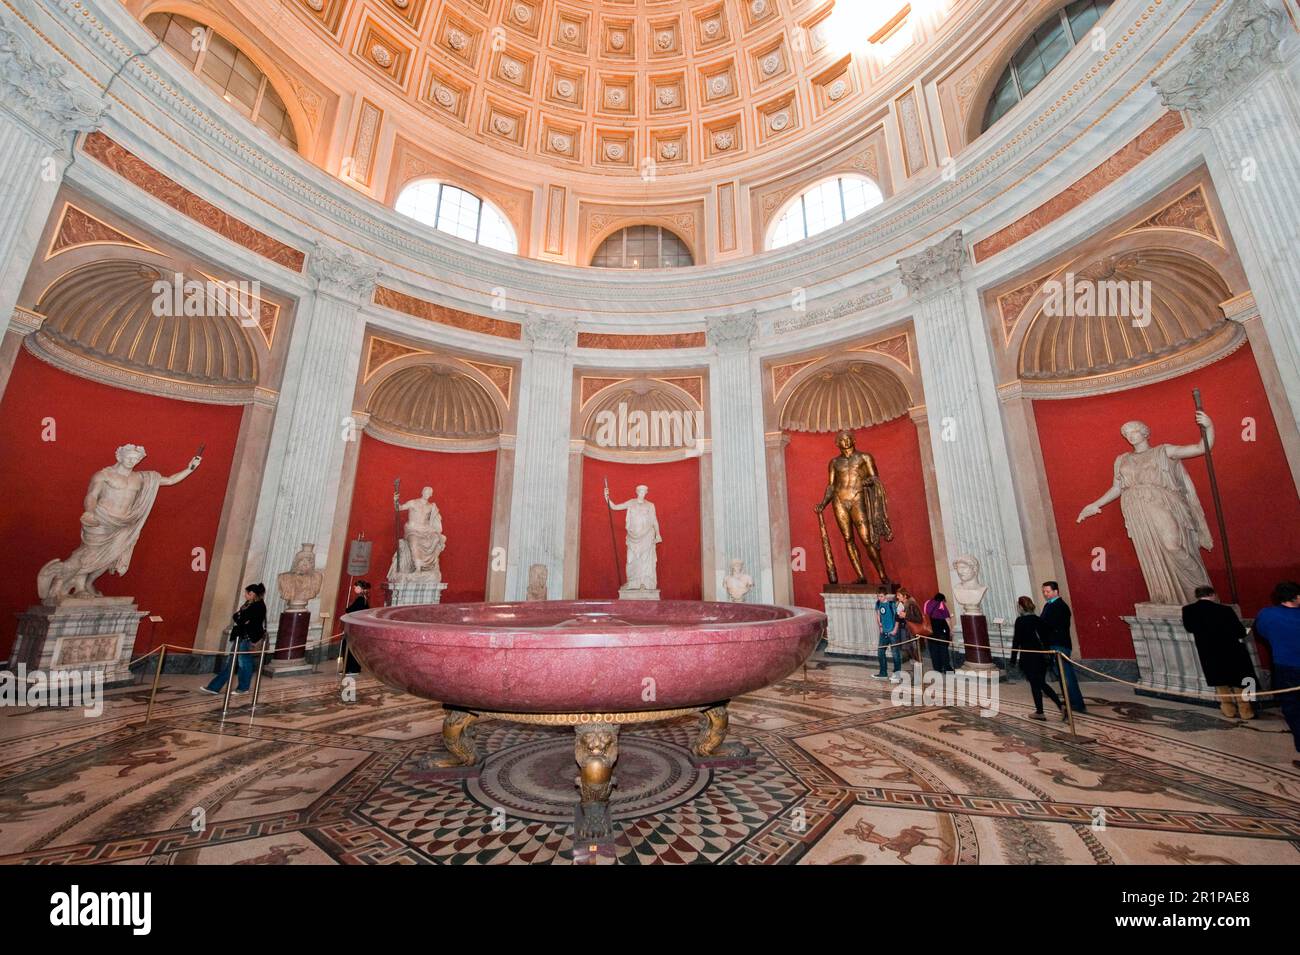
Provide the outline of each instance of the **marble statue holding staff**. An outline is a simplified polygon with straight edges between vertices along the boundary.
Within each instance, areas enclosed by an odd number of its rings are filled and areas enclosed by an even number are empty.
[[[440,556],[446,545],[440,511],[432,499],[433,488],[425,486],[420,497],[401,503],[397,492],[394,493],[394,507],[399,514],[405,511],[408,515],[403,530],[403,535],[389,573],[390,581],[416,575],[441,583]]]
[[[606,488],[605,499],[610,511],[626,511],[626,582],[621,591],[654,591],[658,590],[657,577],[657,556],[656,545],[662,542],[655,506],[645,498],[649,488],[645,485],[638,485],[636,489],[636,497],[621,504],[613,504]]]
[[[1213,543],[1204,513],[1190,476],[1181,461],[1203,455],[1214,446],[1215,429],[1207,413],[1198,411],[1194,418],[1204,430],[1205,440],[1192,445],[1150,444],[1150,428],[1141,421],[1128,421],[1119,431],[1134,449],[1117,457],[1114,466],[1114,482],[1109,491],[1079,512],[1077,523],[1101,513],[1101,508],[1119,498],[1129,538],[1133,543],[1152,604],[1181,605],[1193,602],[1196,587],[1210,583],[1199,549],[1212,550]]]
[[[138,472],[134,469],[146,456],[145,448],[128,443],[115,450],[116,463],[95,473],[90,482],[81,517],[81,545],[65,560],[50,560],[38,572],[38,594],[46,604],[56,604],[65,597],[95,598],[103,596],[93,587],[97,578],[110,570],[120,576],[127,572],[134,548],[160,488],[175,485],[190,475],[200,464],[201,456],[196,454],[185,469],[167,477],[153,471]]]

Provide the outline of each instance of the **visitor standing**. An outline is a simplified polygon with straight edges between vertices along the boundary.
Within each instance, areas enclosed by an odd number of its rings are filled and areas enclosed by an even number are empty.
[[[366,610],[370,608],[369,597],[372,584],[363,579],[355,582],[353,586],[353,600],[346,606],[345,613],[352,613]],[[346,652],[346,673],[361,673],[361,664],[353,654],[349,645]]]
[[[1044,694],[1058,706],[1063,718],[1067,718],[1063,702],[1046,682],[1046,673],[1052,657],[1042,637],[1042,623],[1033,600],[1027,596],[1020,596],[1017,603],[1018,615],[1014,625],[1012,649],[1010,660],[1012,666],[1018,666],[1029,682],[1035,708],[1032,719],[1044,720],[1043,699]]]
[[[1083,713],[1087,712],[1070,657],[1072,650],[1072,640],[1070,632],[1071,610],[1060,595],[1058,581],[1050,580],[1042,583],[1042,594],[1046,602],[1040,615],[1043,639],[1048,649],[1060,651],[1066,686],[1062,688],[1068,695],[1069,703],[1075,712]]]
[[[925,625],[925,618],[919,604],[906,588],[900,586],[898,590],[899,614],[903,619],[904,629],[903,637],[906,641],[909,659],[918,665],[922,666],[922,646],[926,636],[930,636],[930,628]]]
[[[903,623],[897,612],[897,603],[892,589],[883,584],[878,587],[876,612],[878,616],[880,633],[878,654],[879,672],[872,676],[877,679],[889,679],[894,683],[900,683],[902,664],[898,644]],[[887,668],[887,653],[892,646],[894,675],[890,678]]]
[[[941,673],[952,672],[951,659],[951,633],[949,622],[951,615],[944,593],[937,593],[924,605],[924,612],[930,619],[934,639],[929,641],[932,666]]]
[[[1300,585],[1293,581],[1279,583],[1272,594],[1273,605],[1260,610],[1254,621],[1254,632],[1269,645],[1272,658],[1272,690],[1295,690],[1300,687]],[[1297,753],[1300,753],[1300,691],[1280,694],[1279,700],[1284,717],[1292,733]],[[1293,765],[1300,769],[1300,759],[1293,759]]]
[[[245,601],[232,616],[230,640],[233,647],[232,658],[221,666],[212,680],[200,690],[213,695],[219,694],[229,679],[233,668],[237,673],[237,683],[234,694],[248,693],[250,683],[257,664],[252,650],[266,638],[266,607],[264,602],[265,588],[261,583],[248,584],[244,591]]]
[[[1207,685],[1215,689],[1223,714],[1229,718],[1254,719],[1254,708],[1244,695],[1245,680],[1254,680],[1253,667],[1245,644],[1246,630],[1232,607],[1219,603],[1213,586],[1203,585],[1194,589],[1196,600],[1182,608],[1183,627],[1192,634]]]

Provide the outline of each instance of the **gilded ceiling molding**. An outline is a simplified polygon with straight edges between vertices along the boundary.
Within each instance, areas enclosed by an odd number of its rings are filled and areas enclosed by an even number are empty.
[[[605,389],[630,380],[629,378],[590,376],[583,375],[580,379],[579,392],[580,396],[579,407],[584,408],[589,401]]]
[[[578,334],[578,348],[609,350],[660,350],[697,348],[704,347],[706,343],[704,332],[693,332],[670,334],[613,334],[582,332]]]
[[[82,140],[82,151],[133,185],[203,226],[271,261],[297,272],[302,272],[306,258],[305,254],[255,229],[180,185],[142,160],[102,132],[94,131]]]
[[[434,303],[379,285],[374,293],[374,304],[378,306],[436,323],[505,339],[520,340],[522,333],[518,323],[460,311]]]
[[[974,244],[974,259],[978,263],[997,255],[1062,217],[1144,162],[1186,128],[1182,118],[1177,112],[1167,112],[1138,136],[1066,189],[1010,225]]]
[[[1203,185],[1198,183],[1195,187],[1143,221],[1134,226],[1125,233],[1162,229],[1181,231],[1203,236],[1223,247],[1222,232],[1217,225]]]
[[[810,373],[789,395],[779,413],[780,426],[787,431],[824,433],[869,427],[907,415],[912,403],[908,389],[898,377],[883,366],[863,361],[842,361]]]
[[[408,356],[430,354],[428,351],[392,341],[376,336],[370,336],[368,346],[363,377],[363,383],[368,382],[381,368],[394,361]]]
[[[476,438],[444,438],[410,433],[387,425],[371,418],[364,426],[364,432],[374,438],[389,444],[413,449],[445,453],[480,453],[494,451],[512,446],[506,435],[492,435]]]
[[[704,403],[703,394],[704,380],[701,375],[681,377],[661,377],[654,379],[685,391],[692,398],[698,408],[703,409]]]
[[[911,372],[914,372],[913,359],[913,354],[910,337],[906,332],[895,336],[865,345],[855,347],[850,351],[859,352],[873,352],[891,359]]]
[[[477,371],[490,381],[501,395],[507,409],[511,406],[514,371],[513,367],[465,359],[459,359],[465,364]]]
[[[500,434],[503,425],[500,404],[483,385],[464,372],[444,364],[422,363],[413,364],[396,371],[378,384],[366,403],[366,410],[371,416],[370,425],[417,437],[444,439],[479,439]]]
[[[97,245],[115,245],[129,247],[160,254],[158,250],[123,232],[69,202],[65,202],[59,214],[59,218],[46,253],[45,259],[52,258],[58,254],[80,248]]]
[[[772,394],[774,399],[779,398],[786,385],[796,376],[798,372],[822,359],[818,357],[774,366],[771,368],[772,386]]]
[[[589,449],[612,453],[618,450],[664,451],[694,447],[694,440],[705,431],[701,409],[691,397],[679,389],[653,379],[634,379],[603,389],[582,410],[581,433]],[[606,440],[611,425],[622,440],[612,443]],[[643,431],[638,438],[636,429],[638,420]]]

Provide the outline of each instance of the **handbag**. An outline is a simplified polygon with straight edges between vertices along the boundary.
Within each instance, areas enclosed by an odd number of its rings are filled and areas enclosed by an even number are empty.
[[[916,637],[929,637],[933,636],[933,631],[931,618],[922,610],[921,615],[922,619],[919,623],[904,619],[905,624],[910,635]],[[911,605],[916,606],[915,601]]]

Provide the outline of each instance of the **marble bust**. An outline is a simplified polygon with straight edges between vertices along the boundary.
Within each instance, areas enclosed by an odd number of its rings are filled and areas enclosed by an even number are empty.
[[[605,498],[609,510],[626,512],[626,582],[620,591],[654,591],[658,589],[657,576],[657,544],[662,542],[655,506],[647,500],[648,486],[639,484],[636,489],[636,497],[621,504],[612,504],[606,487]]]
[[[962,614],[975,616],[983,615],[981,604],[989,588],[979,580],[980,564],[977,558],[969,554],[956,557],[952,566],[957,575],[957,586],[953,592],[961,606]]]
[[[291,570],[278,575],[277,584],[280,596],[286,603],[285,611],[294,612],[305,610],[308,603],[319,595],[323,580],[323,575],[316,567],[316,558],[313,543],[303,543],[300,550],[294,556]]]
[[[441,583],[440,556],[447,543],[443,532],[441,515],[437,506],[431,499],[433,490],[427,486],[422,489],[421,497],[399,504],[398,495],[394,493],[394,505],[397,513],[406,512],[408,516],[388,576],[389,581],[417,579],[431,583]]]
[[[723,581],[724,587],[731,602],[742,602],[753,587],[754,582],[752,576],[745,572],[743,560],[733,558],[730,562],[730,573]]]
[[[166,477],[155,471],[135,471],[136,466],[147,456],[144,447],[127,443],[115,450],[116,463],[95,473],[89,484],[80,519],[82,544],[65,560],[50,560],[38,572],[38,594],[46,605],[57,604],[65,598],[97,598],[102,596],[93,585],[99,576],[110,571],[120,576],[128,571],[134,548],[155,501],[159,488],[174,485],[188,477],[200,464],[201,456],[195,455],[183,470]]]

